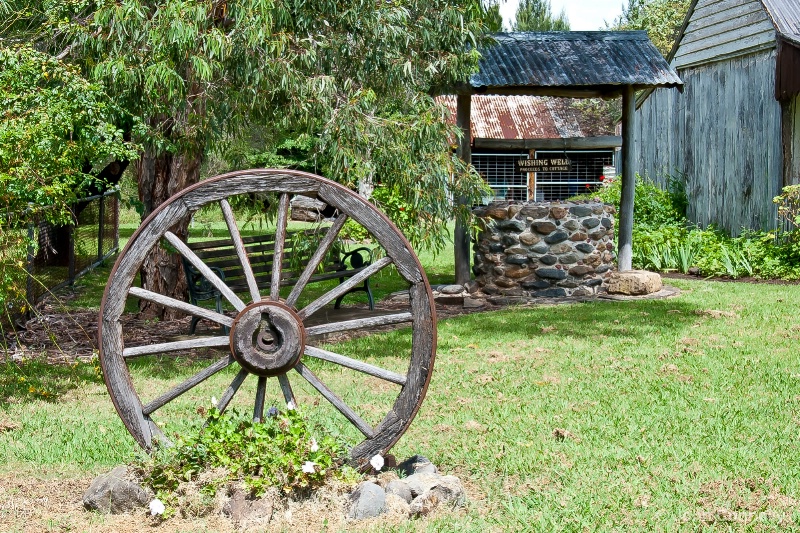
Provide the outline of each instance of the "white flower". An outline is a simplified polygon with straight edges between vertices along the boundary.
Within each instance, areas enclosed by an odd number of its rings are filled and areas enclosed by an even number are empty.
[[[303,465],[302,468],[302,472],[311,474],[315,473],[315,463],[310,461],[306,461]]]
[[[311,444],[310,451],[313,452],[317,452],[319,449],[319,447],[317,442],[313,437],[311,440]]]
[[[379,454],[377,454],[371,458],[369,462],[372,467],[377,471],[379,471],[383,468],[384,464],[384,458]]]
[[[163,515],[165,511],[165,505],[158,499],[153,499],[149,504],[150,514],[153,516],[159,515]]]
[[[291,411],[292,411],[296,409],[296,405],[294,401],[295,400],[290,400],[287,404],[287,409]]]
[[[213,407],[217,407],[218,403],[218,401],[216,397],[212,396],[211,399],[212,408]]]

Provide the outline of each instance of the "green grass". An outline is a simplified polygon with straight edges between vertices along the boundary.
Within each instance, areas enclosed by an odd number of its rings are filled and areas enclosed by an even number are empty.
[[[420,452],[476,488],[465,512],[435,520],[426,527],[435,531],[530,530],[701,530],[705,529],[764,530],[800,528],[800,360],[796,348],[800,333],[800,286],[670,281],[682,289],[681,296],[666,300],[610,302],[513,309],[440,321],[438,353],[434,375],[418,417],[393,452],[400,458]],[[112,408],[104,388],[90,364],[67,369],[31,363],[0,366],[0,421],[18,425],[0,434],[0,470],[35,473],[45,470],[63,475],[102,471],[139,453]],[[203,360],[152,358],[134,364],[134,380],[155,394],[202,368]],[[361,405],[368,419],[378,415],[393,391],[374,385],[355,387],[351,375],[319,364],[313,368],[350,403]],[[334,349],[393,369],[403,362],[394,356],[408,342],[404,331],[353,340]],[[315,394],[298,384],[296,392],[314,421],[343,436],[352,435],[352,428],[322,402],[313,407]],[[175,402],[175,412],[206,402],[232,379],[232,371],[222,373]],[[46,397],[25,387],[18,377],[37,380],[34,389],[49,391]],[[248,408],[252,390],[243,393],[242,409]],[[187,431],[188,421],[166,430]],[[273,390],[269,401],[279,402]]]

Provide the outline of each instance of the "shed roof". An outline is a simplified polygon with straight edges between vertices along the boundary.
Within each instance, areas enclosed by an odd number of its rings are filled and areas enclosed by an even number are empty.
[[[761,0],[778,34],[787,40],[800,44],[800,0]]]
[[[491,139],[557,139],[602,136],[611,136],[615,135],[613,123],[604,124],[589,112],[584,112],[569,99],[532,96],[526,95],[499,96],[494,95],[474,95],[472,99],[471,116],[471,133],[474,138]],[[456,110],[456,98],[452,96],[440,97],[451,112],[450,120],[455,122]]]
[[[619,93],[623,86],[633,86],[638,89],[650,87],[682,87],[682,82],[651,42],[644,31],[595,31],[591,32],[519,32],[494,34],[495,44],[480,50],[482,55],[478,73],[471,75],[470,84],[473,91],[500,94],[550,94],[560,96],[566,95],[551,89],[568,89],[605,94]]]

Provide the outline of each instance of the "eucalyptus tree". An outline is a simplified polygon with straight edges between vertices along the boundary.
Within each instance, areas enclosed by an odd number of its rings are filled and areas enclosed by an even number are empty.
[[[681,26],[686,16],[691,0],[628,0],[627,6],[623,6],[623,14],[615,20],[611,28],[617,30],[646,30],[651,40],[664,56],[668,55],[674,44]]]
[[[362,180],[376,179],[399,195],[408,206],[406,220],[416,244],[439,249],[446,236],[446,221],[460,208],[449,202],[450,195],[478,198],[483,187],[481,179],[453,155],[451,145],[459,134],[432,96],[466,80],[477,67],[477,48],[485,31],[486,11],[479,0],[324,1],[272,0],[48,0],[55,14],[45,22],[48,48],[55,54],[79,64],[89,78],[103,83],[114,101],[143,122],[147,132],[136,139],[143,150],[135,166],[144,217],[174,193],[198,181],[202,159],[211,150],[255,124],[310,134],[328,176],[353,188]],[[176,295],[184,291],[180,263],[164,250],[157,250],[141,272],[143,286],[162,294]],[[174,231],[184,238],[188,220]]]
[[[570,31],[570,24],[564,9],[557,15],[553,16],[550,0],[521,0],[518,6],[515,16],[515,20],[512,25],[513,31]]]

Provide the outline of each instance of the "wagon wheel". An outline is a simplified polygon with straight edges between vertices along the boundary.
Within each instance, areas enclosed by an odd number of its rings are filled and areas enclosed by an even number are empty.
[[[199,402],[190,392],[211,377],[230,375],[220,382],[218,408],[223,412],[235,397],[242,403],[243,384],[251,373],[256,384],[252,406],[255,420],[263,419],[266,391],[273,390],[291,408],[299,403],[312,410],[314,405],[328,406],[343,425],[351,424],[350,433],[357,435],[349,456],[354,464],[362,465],[375,454],[385,454],[405,432],[422,403],[430,379],[436,346],[435,312],[430,287],[420,264],[408,242],[388,218],[354,192],[314,174],[283,170],[250,170],[226,174],[197,184],[171,197],[145,220],[121,253],[110,275],[100,310],[100,359],[107,388],[119,415],[139,445],[150,451],[158,440],[168,441],[158,424],[162,424],[162,408],[179,398]],[[281,292],[281,268],[274,268],[268,286],[258,287],[229,198],[256,193],[271,193],[279,198],[272,265],[282,265],[290,198],[298,194],[317,199],[336,209],[334,221],[293,286]],[[234,311],[223,314],[131,285],[151,248],[169,244],[193,264],[222,294]],[[246,295],[235,293],[185,244],[168,229],[201,207],[219,205],[247,281]],[[151,345],[127,340],[121,319],[128,297],[147,300],[188,315],[198,316],[231,329],[223,336],[218,328],[213,335]],[[310,319],[347,291],[390,265],[409,286],[408,309],[346,320],[327,319],[321,323]],[[383,257],[344,282],[308,298],[309,281],[348,219],[361,224],[383,251]],[[319,335],[392,324],[409,325],[401,364],[393,352],[394,370],[322,347]],[[131,366],[137,358],[213,347],[220,352],[217,359],[183,382],[169,386],[145,403],[140,396],[154,393],[135,389]],[[362,390],[381,390],[387,409],[375,412],[375,405],[366,405],[374,424],[341,397],[313,370],[315,366],[366,381]],[[298,385],[312,395],[307,406],[297,393]]]

